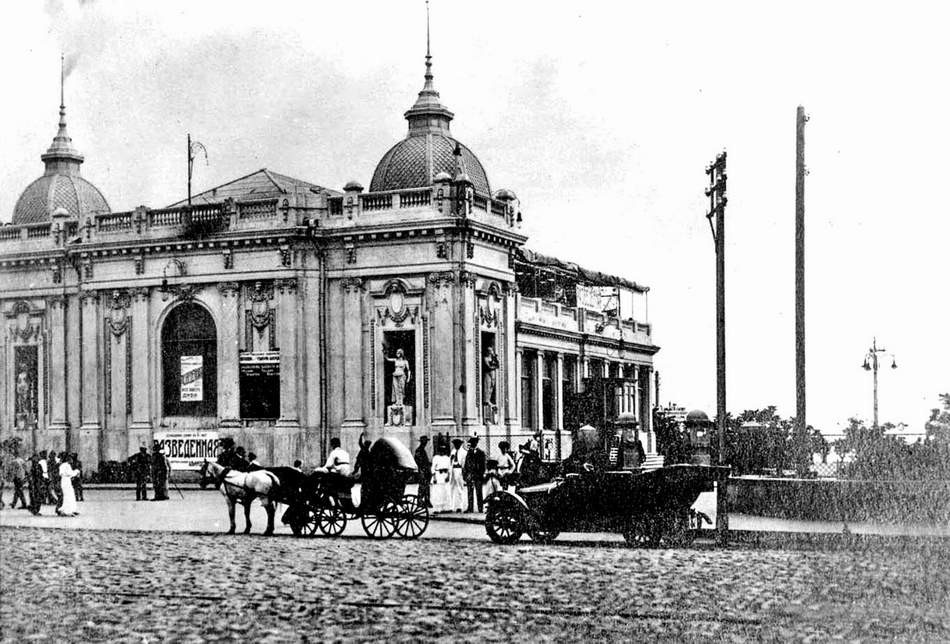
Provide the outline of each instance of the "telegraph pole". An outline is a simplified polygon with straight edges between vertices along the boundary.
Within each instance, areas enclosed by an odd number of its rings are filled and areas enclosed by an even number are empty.
[[[719,439],[719,464],[726,463],[725,447],[726,419],[726,357],[725,334],[725,283],[724,268],[725,228],[726,184],[727,180],[726,167],[726,153],[724,150],[709,167],[705,168],[711,184],[704,193],[710,198],[710,209],[706,216],[710,224],[715,247],[716,263],[716,336],[717,358],[717,428]]]
[[[710,198],[709,210],[706,216],[709,222],[715,246],[716,262],[716,298],[717,392],[717,422],[719,465],[725,465],[726,461],[726,361],[725,328],[725,260],[724,256],[725,242],[725,207],[727,203],[726,190],[726,153],[724,150],[706,170],[710,183],[704,194]],[[718,542],[725,545],[728,541],[728,520],[727,479],[720,479],[716,485],[716,529]]]
[[[805,244],[804,197],[806,169],[804,155],[805,139],[804,135],[805,125],[808,119],[802,106],[798,106],[796,121],[796,198],[795,207],[796,211],[795,230],[795,332],[796,354],[796,407],[795,434],[798,454],[796,460],[799,466],[804,465],[807,427],[806,414],[805,299]]]

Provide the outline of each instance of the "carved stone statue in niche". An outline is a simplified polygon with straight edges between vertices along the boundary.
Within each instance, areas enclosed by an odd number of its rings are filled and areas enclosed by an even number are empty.
[[[483,359],[483,400],[486,404],[493,405],[497,405],[496,394],[496,376],[499,365],[499,361],[494,349],[491,345],[487,345]]]
[[[22,430],[33,427],[36,423],[38,411],[37,390],[37,350],[35,346],[15,347],[15,376],[14,380],[15,400],[15,416],[17,428]]]
[[[386,361],[393,363],[392,386],[392,395],[391,404],[399,406],[404,406],[406,385],[411,379],[411,371],[409,362],[406,359],[402,349],[396,349],[395,358],[385,357]]]

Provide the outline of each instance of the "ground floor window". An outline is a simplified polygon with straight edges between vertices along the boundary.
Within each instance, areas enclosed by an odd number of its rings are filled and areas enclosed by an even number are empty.
[[[521,381],[521,414],[523,427],[533,429],[537,428],[535,413],[534,370],[537,356],[536,353],[522,352],[522,358]]]
[[[542,376],[542,389],[543,403],[542,407],[543,423],[543,428],[550,429],[555,429],[556,393],[555,394],[556,377],[556,360],[554,356],[546,354],[540,354],[540,361],[543,367]]]
[[[173,309],[163,325],[161,337],[163,395],[163,411],[164,415],[199,416],[217,416],[217,371],[216,328],[210,313],[200,305],[193,303],[184,303]]]

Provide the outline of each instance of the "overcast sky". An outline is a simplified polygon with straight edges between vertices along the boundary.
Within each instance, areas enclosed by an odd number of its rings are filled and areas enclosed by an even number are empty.
[[[809,114],[806,150],[808,421],[830,433],[852,416],[871,416],[871,375],[859,368],[873,337],[895,354],[899,369],[881,372],[880,419],[922,427],[939,392],[950,391],[948,296],[950,121],[948,11],[942,3],[741,3],[455,2],[433,0],[432,41],[436,87],[455,116],[452,132],[481,158],[493,188],[508,187],[520,196],[530,248],[649,285],[662,400],[715,412],[714,255],[705,213],[705,166],[723,149],[728,150],[727,281],[728,401],[733,412],[775,404],[783,415],[794,415],[794,238],[795,108],[802,103]],[[185,196],[185,133],[207,145],[211,165],[196,167],[195,189],[204,189],[263,167],[338,189],[352,177],[368,185],[377,160],[407,131],[403,117],[422,85],[426,21],[423,1],[373,2],[100,2],[4,2],[0,10],[0,50],[5,98],[0,105],[0,220],[9,221],[18,194],[43,171],[39,157],[56,133],[60,51],[67,54],[66,100],[70,135],[87,160],[81,172],[104,192],[114,211],[166,205]]]

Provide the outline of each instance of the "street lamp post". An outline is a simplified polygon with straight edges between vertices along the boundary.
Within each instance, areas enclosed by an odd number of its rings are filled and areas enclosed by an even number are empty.
[[[893,354],[888,352],[882,347],[877,346],[875,337],[872,342],[872,344],[865,357],[862,367],[867,371],[872,371],[873,375],[873,426],[876,430],[879,426],[878,405],[878,382],[879,356],[890,356],[892,362],[891,369],[897,369],[896,360]]]

